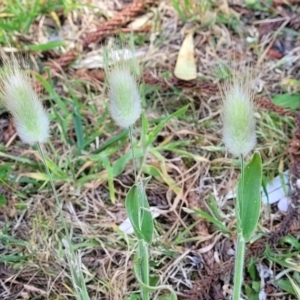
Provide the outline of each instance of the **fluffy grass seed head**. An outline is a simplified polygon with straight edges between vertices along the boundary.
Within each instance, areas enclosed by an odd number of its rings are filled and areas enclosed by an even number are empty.
[[[10,63],[6,64],[0,74],[0,97],[5,106],[12,116],[14,121],[17,133],[23,142],[32,145],[38,142],[42,143],[47,140],[49,133],[49,122],[48,117],[38,96],[33,87],[34,81],[31,76],[22,69],[14,56]]]
[[[228,151],[233,155],[238,157],[245,156],[254,148],[256,144],[255,121],[255,115],[254,117],[255,109],[253,99],[253,94],[251,91],[250,83],[248,78],[242,79],[235,78],[221,89],[223,104],[222,112],[223,122],[223,141]]]
[[[125,61],[121,61],[107,70],[107,77],[109,89],[109,99],[110,101],[109,106],[111,115],[114,120],[120,127],[127,128],[131,126],[137,121],[141,114],[141,100],[135,75],[133,74],[132,69],[130,64]]]

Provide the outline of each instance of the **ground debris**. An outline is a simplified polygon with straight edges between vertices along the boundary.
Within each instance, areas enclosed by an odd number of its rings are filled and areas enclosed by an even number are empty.
[[[86,47],[92,43],[98,42],[104,37],[109,34],[117,28],[125,25],[132,21],[149,6],[155,4],[158,0],[136,0],[127,6],[120,12],[114,16],[109,20],[100,26],[93,32],[89,33],[83,42],[83,46]]]

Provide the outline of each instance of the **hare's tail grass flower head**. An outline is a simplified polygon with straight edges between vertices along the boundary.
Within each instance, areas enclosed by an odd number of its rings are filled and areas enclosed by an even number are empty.
[[[140,116],[141,112],[141,101],[135,77],[134,77],[129,68],[125,66],[119,65],[114,68],[110,71],[108,76],[110,108],[111,115],[114,120],[120,127],[127,128],[133,125],[137,121]]]
[[[38,96],[34,89],[34,79],[24,70],[22,70],[16,58],[14,56],[10,62],[5,64],[4,68],[0,71],[0,96],[3,103],[12,116],[14,121],[17,133],[23,142],[32,145],[36,143],[43,143],[47,140],[49,133],[49,122],[48,117]]]
[[[110,59],[114,60],[113,64],[107,60],[105,69],[109,91],[109,107],[111,115],[114,120],[120,127],[127,128],[131,127],[139,118],[141,114],[141,100],[138,88],[136,75],[137,63],[135,59],[128,57],[128,53],[123,48],[123,58],[119,51],[114,54],[110,55]],[[131,57],[135,54],[131,53]]]
[[[233,155],[238,157],[242,156],[244,157],[255,147],[256,143],[255,122],[255,118],[254,114],[255,112],[254,99],[248,76],[242,79],[234,78],[221,89],[223,104],[222,112],[223,122],[223,141],[227,150]]]

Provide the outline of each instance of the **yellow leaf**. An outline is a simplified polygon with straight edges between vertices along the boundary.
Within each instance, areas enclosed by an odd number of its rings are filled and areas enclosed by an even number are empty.
[[[36,173],[30,172],[26,172],[28,173],[23,173],[22,176],[34,179],[36,180],[47,181],[49,180],[48,175],[46,173],[34,172]]]
[[[51,11],[53,12],[50,12],[50,14],[52,18],[56,24],[60,29],[61,25],[61,24],[58,16],[55,11]]]
[[[175,75],[178,79],[187,80],[192,80],[197,78],[197,69],[194,54],[194,48],[193,33],[189,33],[185,38],[182,44],[178,55],[174,73]]]
[[[149,13],[137,18],[136,18],[133,22],[129,24],[129,28],[131,28],[133,30],[137,30],[150,23],[151,22],[149,22],[153,15],[153,13]]]

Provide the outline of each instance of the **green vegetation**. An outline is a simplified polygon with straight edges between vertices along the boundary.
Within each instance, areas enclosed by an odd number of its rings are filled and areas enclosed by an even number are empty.
[[[270,2],[246,1],[245,6],[221,5],[216,1],[198,1],[172,0],[148,5],[140,14],[148,13],[146,26],[138,16],[130,17],[139,27],[130,30],[120,17],[118,26],[102,28],[102,41],[83,46],[87,36],[128,5],[120,1],[120,8],[101,0],[96,6],[75,1],[27,1],[4,1],[0,14],[0,28],[1,58],[7,67],[15,57],[24,63],[31,86],[38,92],[50,122],[49,138],[41,137],[21,137],[25,127],[19,128],[16,120],[23,112],[30,131],[40,135],[39,121],[33,104],[28,111],[19,105],[12,107],[6,94],[17,92],[20,101],[27,99],[22,90],[5,88],[14,78],[5,76],[6,68],[1,70],[0,146],[0,299],[7,299],[131,299],[223,299],[237,298],[256,299],[264,293],[282,300],[299,295],[299,227],[295,226],[297,213],[293,210],[282,213],[276,205],[261,205],[259,193],[262,167],[264,190],[268,192],[267,184],[296,162],[297,148],[289,147],[292,136],[297,142],[295,114],[299,107],[299,85],[293,52],[280,60],[268,47],[264,20],[279,17]],[[249,87],[255,98],[256,143],[255,154],[251,154],[252,144],[244,151],[231,151],[222,138],[221,94],[218,87],[238,76],[244,65],[253,68]],[[195,62],[197,66],[197,79],[190,81],[179,80],[173,76],[179,50],[185,35],[193,31]],[[110,78],[115,63],[108,62],[105,48],[112,52],[111,60],[134,53],[134,62],[123,75],[120,88],[115,87],[116,82]],[[290,33],[296,48],[299,42],[292,23],[282,23],[272,31],[268,26],[273,43]],[[140,97],[138,105],[129,102],[116,113],[116,107],[111,107],[112,85],[122,99],[131,92]],[[234,271],[236,244],[243,245],[238,266]],[[240,285],[234,282],[234,272],[242,275]],[[131,80],[123,78],[140,66]],[[135,107],[137,112],[130,123],[130,109]],[[254,22],[258,26],[260,37],[252,32]],[[243,136],[244,142],[251,141],[251,136]],[[119,53],[114,47],[123,44]],[[115,120],[122,114],[122,122]],[[237,156],[233,158],[226,150]]]

